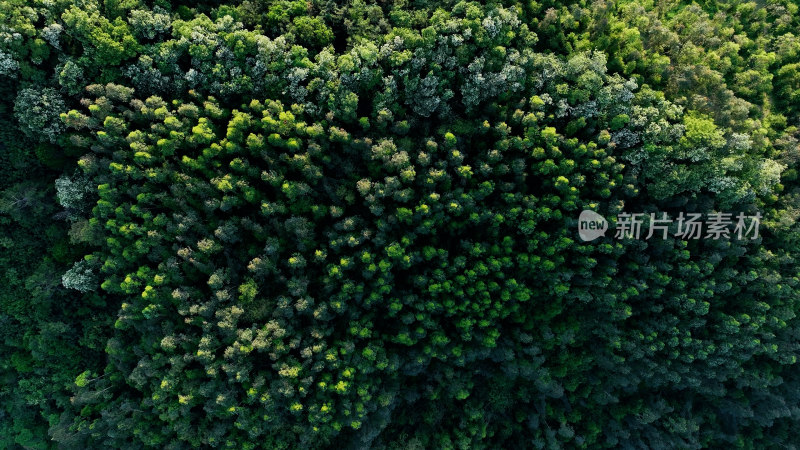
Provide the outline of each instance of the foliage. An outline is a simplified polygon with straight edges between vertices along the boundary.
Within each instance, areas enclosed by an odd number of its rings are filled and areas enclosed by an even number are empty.
[[[0,107],[0,276],[6,288],[0,295],[0,447],[61,448],[618,448],[794,448],[800,411],[797,334],[800,189],[797,176],[800,75],[799,7],[789,0],[744,3],[731,1],[423,2],[229,1],[0,1],[0,93],[11,100]],[[611,220],[623,212],[682,214],[732,211],[764,216],[758,240],[694,240],[678,237],[581,241],[575,230],[578,214],[588,208]]]

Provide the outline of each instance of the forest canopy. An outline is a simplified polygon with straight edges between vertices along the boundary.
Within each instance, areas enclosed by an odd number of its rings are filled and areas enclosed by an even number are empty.
[[[800,13],[794,0],[443,1],[137,0],[0,0],[0,278],[0,448],[314,448],[795,448],[800,417],[800,258],[800,182]],[[732,213],[761,218],[758,233],[746,239],[689,239],[672,225],[662,238],[606,236],[586,242],[578,234],[580,212],[592,211],[618,228],[625,213],[641,213],[647,227],[656,217]]]

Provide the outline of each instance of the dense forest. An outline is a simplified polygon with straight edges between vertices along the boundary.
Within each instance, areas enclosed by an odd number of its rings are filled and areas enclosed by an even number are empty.
[[[444,0],[0,0],[0,432],[0,449],[187,448],[275,449],[800,448],[800,227],[800,9],[795,0],[494,0],[487,2]],[[654,217],[727,213],[761,218],[759,231],[746,239],[681,236],[677,223],[657,237],[613,236],[626,213],[641,213],[646,227]],[[610,231],[592,242],[578,237],[578,216],[585,209],[608,219]]]

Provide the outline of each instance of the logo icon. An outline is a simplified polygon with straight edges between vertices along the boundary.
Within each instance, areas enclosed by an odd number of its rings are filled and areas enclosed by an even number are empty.
[[[604,236],[608,228],[608,223],[604,217],[594,211],[588,210],[584,210],[579,214],[578,225],[579,237],[584,241],[591,241],[599,237]]]

